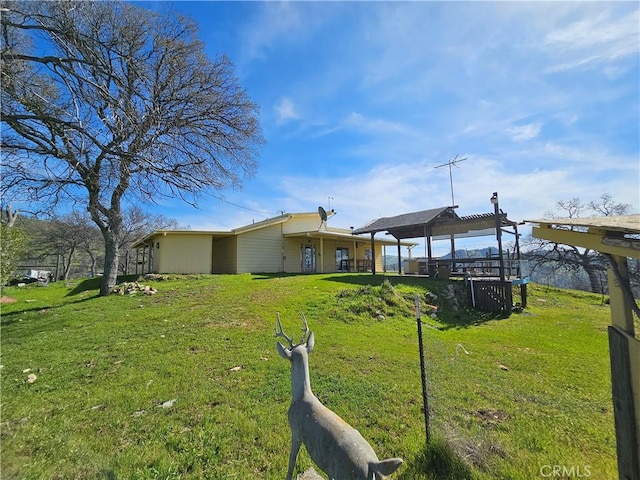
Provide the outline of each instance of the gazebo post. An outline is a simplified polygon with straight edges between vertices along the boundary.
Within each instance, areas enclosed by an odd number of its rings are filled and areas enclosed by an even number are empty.
[[[376,267],[375,242],[374,238],[375,232],[371,232],[371,257],[372,255],[371,261],[371,265],[372,275],[376,275]]]
[[[521,253],[520,248],[519,235],[518,231],[517,224],[514,224],[515,240],[516,253],[517,257],[518,264],[518,268],[517,272],[518,278],[523,279],[521,260]],[[527,283],[522,282],[520,285],[521,303],[522,308],[526,308],[527,304]]]
[[[455,262],[456,258],[455,251],[455,239],[454,234],[451,234],[450,238],[451,246],[451,272],[455,272],[456,271]]]
[[[533,237],[559,243],[597,250],[609,259],[608,279],[611,319],[611,324],[608,329],[613,408],[616,436],[616,443],[619,479],[640,480],[640,340],[636,335],[633,318],[635,307],[629,281],[627,258],[640,258],[637,240],[624,235],[640,235],[640,215],[624,215],[607,217],[530,220],[540,225],[532,229]],[[569,230],[561,227],[574,227],[585,227],[586,231]]]
[[[608,327],[613,402],[619,474],[621,478],[636,480],[640,479],[640,412],[640,341],[635,337],[632,304],[633,299],[624,294],[622,284],[629,285],[627,258],[611,254],[609,260],[608,279],[612,325]]]
[[[431,275],[431,271],[429,270],[431,266],[432,264],[433,266],[433,254],[431,250],[431,235],[427,235],[426,232],[424,235],[427,241],[427,273],[430,277]],[[425,233],[428,227],[425,227]]]
[[[493,195],[490,200],[494,206],[494,210],[496,227],[496,236],[498,245],[499,267],[499,273],[500,281],[505,282],[504,259],[503,257],[502,242],[501,217],[497,192],[493,192]]]
[[[401,275],[402,273],[402,269],[401,250],[401,243],[400,239],[397,239],[397,243],[398,259],[398,274]]]

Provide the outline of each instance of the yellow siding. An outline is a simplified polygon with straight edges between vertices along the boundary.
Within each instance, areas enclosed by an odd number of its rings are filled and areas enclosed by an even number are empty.
[[[323,256],[321,250],[321,243],[320,239],[303,237],[298,238],[285,238],[285,252],[284,271],[288,273],[298,273],[302,271],[302,257],[301,251],[302,245],[315,245],[317,257],[317,272],[331,273],[337,271],[336,258],[336,248],[349,248],[349,258],[353,260],[357,259],[364,259],[364,250],[368,245],[363,246],[362,242],[358,242],[357,258],[354,253],[354,246],[356,242],[347,240],[323,239],[322,244]],[[321,261],[323,268],[325,270],[321,270]],[[352,268],[355,268],[355,260]],[[380,266],[382,261],[380,257]]]
[[[375,259],[376,273],[382,273],[383,271],[383,260],[382,249],[382,245],[376,244],[375,247]]]
[[[169,235],[157,237],[156,244],[159,244],[159,248],[155,247],[154,252],[157,259],[157,267],[158,273],[174,273],[178,274],[201,273],[211,273],[211,267],[212,239],[211,235]]]
[[[284,272],[289,273],[297,273],[301,272],[301,245],[307,242],[307,239],[287,238],[284,241]]]
[[[324,270],[317,270],[320,272],[327,273],[336,272],[336,240],[324,239],[322,242],[323,247],[324,255],[322,259]],[[318,258],[318,266],[320,260]]]
[[[313,214],[295,215],[287,221],[269,225],[268,222],[253,229],[240,229],[234,236],[230,231],[228,236],[206,232],[163,232],[153,239],[153,271],[161,273],[222,273],[226,274],[245,273],[275,273],[279,272],[296,273],[302,272],[302,245],[314,245],[316,250],[316,272],[332,273],[338,270],[336,263],[336,248],[345,248],[349,250],[350,268],[355,269],[358,260],[364,260],[366,250],[370,248],[370,241],[364,239],[347,236],[343,238],[310,238],[306,232],[317,232],[320,222],[320,217]],[[374,257],[377,271],[382,272],[382,246],[377,243]],[[284,235],[300,233],[300,237],[284,237]]]
[[[330,273],[338,271],[336,252],[337,248],[344,248],[348,249],[348,257],[350,261],[350,268],[355,272],[356,260],[356,255],[354,251],[355,242],[348,240],[324,240],[325,259],[324,260],[325,273]],[[364,252],[362,252],[362,256],[357,259],[364,258]]]
[[[318,230],[320,223],[320,219],[319,215],[306,215],[300,216],[296,215],[288,221],[283,224],[283,233],[285,234],[301,232],[314,231]]]
[[[282,272],[283,268],[283,264],[282,257],[283,253],[282,230],[282,225],[279,224],[240,234],[237,238],[237,273],[273,273]]]
[[[237,273],[237,239],[234,235],[233,237],[227,237],[213,241],[213,273],[232,274]]]

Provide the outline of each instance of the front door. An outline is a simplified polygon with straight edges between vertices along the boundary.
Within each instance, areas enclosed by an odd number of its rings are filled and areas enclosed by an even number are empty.
[[[302,245],[302,273],[316,273],[316,249],[315,245],[307,244]]]

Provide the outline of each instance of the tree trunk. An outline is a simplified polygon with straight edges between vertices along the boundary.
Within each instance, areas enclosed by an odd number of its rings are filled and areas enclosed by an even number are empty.
[[[603,293],[603,282],[601,281],[601,277],[596,269],[584,267],[585,271],[589,277],[591,292],[594,293]]]
[[[63,276],[65,281],[69,280],[70,270],[72,266],[72,260],[75,249],[72,248],[69,253],[67,258],[66,260],[64,254],[62,255],[63,259]]]
[[[96,256],[90,251],[86,252],[89,256],[91,261],[90,272],[91,278],[95,278],[96,274],[97,260]]]
[[[118,269],[119,265],[119,252],[118,241],[112,232],[108,232],[104,235],[105,239],[105,248],[104,273],[101,284],[100,295],[104,296],[109,294],[117,282]]]
[[[13,226],[18,216],[18,209],[14,212],[12,212],[12,207],[9,203],[6,207],[5,211],[7,216],[7,222],[6,224],[8,228],[14,227]]]
[[[67,261],[66,257],[63,252],[63,254],[61,254],[62,262],[62,272],[61,277],[60,275],[61,280],[66,281],[68,280],[68,274],[69,270]]]

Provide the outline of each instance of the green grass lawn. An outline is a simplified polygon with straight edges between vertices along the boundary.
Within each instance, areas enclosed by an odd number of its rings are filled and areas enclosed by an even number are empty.
[[[18,301],[1,306],[1,475],[3,479],[283,479],[286,473],[290,435],[286,414],[290,398],[289,364],[278,356],[273,330],[277,311],[287,332],[299,336],[300,312],[304,312],[317,341],[310,359],[311,385],[317,397],[361,432],[381,457],[402,456],[406,461],[393,479],[543,479],[547,466],[561,465],[602,480],[617,478],[607,339],[609,309],[597,295],[531,285],[528,309],[504,319],[465,310],[455,311],[442,294],[447,283],[409,277],[361,275],[334,274],[303,276],[254,275],[170,277],[167,281],[141,281],[158,289],[158,294],[99,297],[96,281],[4,288],[2,293]],[[412,307],[416,293],[422,299],[432,441],[426,449],[416,323]],[[303,448],[298,459],[297,473],[313,465]],[[431,318],[429,305],[438,305],[438,318]],[[38,377],[32,384],[26,381],[31,373]]]

